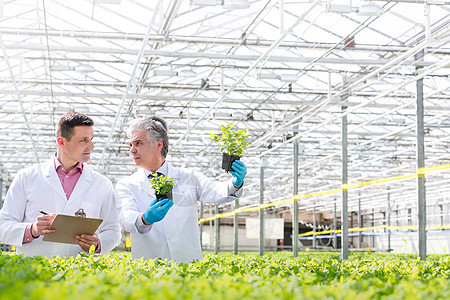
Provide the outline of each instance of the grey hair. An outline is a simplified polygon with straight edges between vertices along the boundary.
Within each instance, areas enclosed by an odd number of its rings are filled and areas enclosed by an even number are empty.
[[[149,141],[154,144],[159,140],[163,140],[163,146],[161,150],[161,155],[166,158],[169,148],[169,141],[167,131],[165,128],[164,123],[159,120],[147,119],[138,119],[132,122],[127,129],[127,137],[131,137],[134,132],[139,131],[147,131],[147,136]]]

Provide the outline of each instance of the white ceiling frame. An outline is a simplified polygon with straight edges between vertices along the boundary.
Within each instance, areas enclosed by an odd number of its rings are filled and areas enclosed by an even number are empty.
[[[392,61],[389,59],[356,59],[334,58],[325,57],[318,59],[313,57],[277,56],[269,56],[266,60],[271,62],[300,63],[309,63],[312,61],[323,64],[338,64],[361,65],[384,65]],[[224,60],[251,61],[257,60],[262,56],[248,55],[233,55],[219,54],[200,52],[182,52],[158,50],[145,50],[143,56],[156,56],[178,58],[219,59]],[[90,47],[68,46],[56,46],[52,45],[48,47],[51,52],[55,51],[59,51],[79,53],[101,53],[123,55],[137,55],[140,51],[136,49],[114,49],[103,47]],[[39,44],[14,43],[14,44],[5,44],[6,49],[37,51],[47,51],[47,46]],[[402,64],[407,65],[421,66],[423,67],[431,65],[431,63],[424,61],[417,62],[410,60],[412,61],[403,61]]]
[[[287,36],[290,30],[296,27],[299,23],[303,21],[304,17],[308,15],[313,9],[321,3],[321,0],[317,0],[310,5],[310,6],[303,14],[298,17],[297,21],[274,42],[243,74],[238,78],[234,84],[230,86],[224,94],[220,97],[218,99],[204,114],[201,118],[197,120],[193,126],[194,127],[205,117],[209,115],[209,113],[227,97],[231,91],[233,91],[237,85],[241,83],[244,78],[262,62],[270,59],[272,51],[276,48],[281,41]],[[177,144],[189,133],[192,127],[187,129],[186,133],[176,141],[172,148],[176,148]]]
[[[57,38],[60,37],[79,38],[83,39],[134,40],[141,41],[145,36],[144,34],[132,33],[112,33],[102,32],[78,31],[48,29],[48,36]],[[242,39],[230,39],[218,37],[213,39],[205,37],[205,38],[186,36],[167,35],[167,38],[161,35],[152,34],[149,39],[149,42],[163,42],[165,38],[165,43],[204,44],[209,45],[211,44],[236,47],[242,44]],[[370,45],[358,44],[350,48],[337,48],[334,50],[349,52],[368,52],[372,53],[383,52],[404,52],[410,49],[406,46],[380,45]],[[327,50],[336,45],[334,44],[306,42],[288,42],[281,42],[278,48],[312,49],[321,50]],[[9,28],[0,28],[0,33],[4,36],[12,35],[37,36],[45,36],[45,30],[41,29]],[[270,46],[273,41],[265,40],[246,39],[245,47],[259,47],[264,48]],[[439,48],[427,47],[428,53],[443,54],[450,54],[450,50]]]
[[[102,169],[105,167],[105,160],[110,146],[112,141],[112,137],[116,129],[116,127],[122,125],[119,122],[123,112],[122,112],[124,105],[130,101],[128,93],[131,89],[135,89],[136,79],[136,74],[137,70],[141,63],[141,60],[144,55],[144,51],[147,46],[148,40],[150,36],[150,33],[153,28],[155,18],[158,14],[154,13],[149,23],[146,34],[142,42],[141,48],[138,54],[134,64],[132,74],[131,72],[130,78],[123,96],[118,108],[117,112],[107,138],[101,157],[99,164],[99,168]],[[163,0],[159,0],[155,10],[156,13],[160,9],[160,5],[162,4]]]
[[[2,49],[4,57],[5,62],[8,68],[13,87],[14,87],[15,95],[19,103],[22,116],[25,122],[26,128],[27,126],[27,131],[33,147],[33,152],[35,156],[37,162],[41,161],[37,152],[37,148],[38,148],[36,143],[34,140],[33,135],[31,131],[31,127],[27,117],[26,114],[23,104],[21,95],[20,95],[16,80],[15,81],[15,76],[11,68],[11,67],[6,49],[1,36],[0,37],[0,42]]]
[[[392,60],[388,63],[369,73],[347,87],[333,95],[333,98],[338,98],[344,93],[360,89],[363,87],[370,85],[370,83],[365,83],[368,79],[377,75],[386,70],[390,67],[395,65],[399,65],[406,59],[412,56],[419,51],[425,48],[429,44],[428,40],[423,42],[412,48],[406,52]],[[309,109],[292,120],[291,120],[284,126],[268,133],[262,138],[258,139],[255,143],[258,143],[278,132],[282,131],[284,127],[294,123],[296,121],[302,119],[311,111],[316,110],[330,102],[330,99],[327,98],[316,106]],[[343,117],[356,110],[363,107],[372,102],[387,95],[401,87],[406,85],[406,82],[398,85],[386,92],[382,93],[378,96],[370,99],[360,104],[346,110],[346,112],[338,117]],[[448,63],[434,64],[432,68],[428,69],[428,72],[424,70],[422,74],[409,81],[409,82],[413,82],[419,78],[423,78],[427,74],[431,73],[436,69],[436,66],[448,66]],[[270,149],[254,158],[254,159],[258,159],[268,152],[273,151],[282,146],[282,145]],[[450,31],[450,27],[432,36],[435,38],[439,37],[443,34]],[[300,138],[304,134],[300,134],[286,142],[291,142]],[[330,120],[320,125],[322,126],[333,120]],[[357,86],[363,83],[363,86]],[[313,129],[309,130],[313,132]]]
[[[258,158],[262,157],[267,154],[274,151],[276,149],[280,148],[293,141],[295,141],[311,132],[315,131],[315,129],[321,128],[325,125],[332,121],[340,118],[345,115],[347,115],[351,112],[347,111],[336,116],[332,119],[325,121],[314,127],[306,131],[301,132],[292,138],[283,142],[276,146],[250,158],[249,157],[249,161],[257,161],[257,157]],[[341,151],[337,151],[322,158],[317,159],[313,162],[308,164],[302,165],[302,168],[310,168],[316,165],[324,162],[334,157],[341,155]],[[363,144],[368,144],[382,139],[407,130],[414,127],[416,125],[415,123],[400,129],[394,132],[391,132],[383,136],[379,137],[363,142]],[[436,119],[440,118],[444,116],[450,116],[450,112],[445,112],[440,114],[433,117],[432,119]],[[427,75],[425,71],[412,80],[415,81]],[[432,72],[437,66],[427,71]],[[440,64],[450,63],[450,60]],[[278,175],[281,176],[286,176],[286,173]],[[352,147],[349,151],[350,152],[356,147]],[[271,179],[278,178],[276,177],[272,177]],[[255,186],[258,183],[254,183]]]

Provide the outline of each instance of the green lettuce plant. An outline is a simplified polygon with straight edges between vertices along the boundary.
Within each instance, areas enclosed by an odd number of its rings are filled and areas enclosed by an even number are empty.
[[[165,176],[165,175],[156,175],[148,180],[151,182],[151,188],[155,190],[155,194],[166,194],[170,192],[173,188],[174,185],[173,178]]]
[[[255,255],[255,252],[240,252],[239,255],[204,253],[204,260],[196,260],[189,264],[157,259],[131,259],[131,252],[117,252],[113,251],[105,255],[90,255],[84,252],[74,257],[26,257],[8,252],[0,252],[0,299],[80,299],[82,294],[85,298],[102,299],[107,295],[114,299],[141,299],[151,295],[158,299],[303,299],[449,299],[450,268],[448,255],[429,255],[426,261],[418,261],[415,255],[379,253],[350,253],[348,260],[340,261],[339,253],[321,252],[307,252],[299,251],[298,257],[292,257],[292,251],[267,252],[264,256]]]

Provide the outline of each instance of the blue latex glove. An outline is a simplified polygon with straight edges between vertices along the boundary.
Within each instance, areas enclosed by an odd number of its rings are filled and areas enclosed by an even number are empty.
[[[234,161],[231,167],[234,170],[231,172],[230,173],[233,177],[232,181],[235,187],[241,187],[243,184],[244,179],[247,173],[247,168],[243,162],[239,160],[235,160],[237,161]]]
[[[160,221],[164,218],[168,211],[173,205],[173,200],[163,199],[158,202],[156,198],[154,201],[152,201],[147,209],[143,214],[143,218],[147,223],[151,225],[152,224]]]

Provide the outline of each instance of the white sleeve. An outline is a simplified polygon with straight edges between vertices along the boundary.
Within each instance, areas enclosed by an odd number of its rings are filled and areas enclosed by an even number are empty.
[[[25,182],[25,176],[21,170],[15,177],[8,191],[2,208],[0,211],[0,243],[3,243],[16,246],[22,246],[23,239],[27,225],[30,224],[24,222],[27,201],[24,189]]]
[[[235,200],[241,196],[243,192],[243,187],[235,188],[233,184],[231,179],[225,182],[221,182],[215,181],[197,172],[194,172],[196,179],[197,177],[199,188],[199,198],[201,202],[208,203],[213,203],[218,204],[230,202]]]
[[[104,204],[101,209],[100,216],[103,220],[103,221],[98,231],[98,235],[101,245],[101,253],[104,254],[109,252],[119,245],[121,240],[121,230],[119,224],[118,213],[115,202],[114,196],[114,192],[113,188],[112,183],[108,180],[105,193],[106,198]]]
[[[147,225],[143,222],[142,218],[143,214],[140,214],[137,218],[135,224],[137,231],[141,234],[143,234],[149,232],[151,229],[152,225]]]
[[[228,183],[228,195],[233,196],[235,196],[237,198],[241,197],[243,192],[243,184],[238,188],[236,188],[232,182],[232,180],[231,179]]]
[[[152,227],[143,224],[141,219],[142,213],[138,209],[135,199],[133,195],[130,191],[128,186],[125,182],[119,181],[116,186],[115,191],[117,208],[119,212],[119,220],[120,224],[124,230],[133,233],[139,233],[141,234],[149,231]]]

